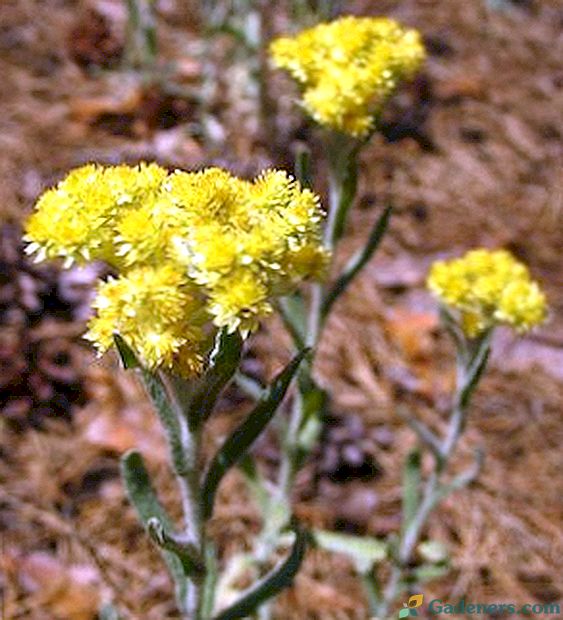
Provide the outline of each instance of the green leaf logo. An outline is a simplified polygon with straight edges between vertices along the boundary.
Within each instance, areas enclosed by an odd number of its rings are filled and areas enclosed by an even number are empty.
[[[409,616],[410,614],[410,609],[406,607],[402,609],[401,609],[399,613],[399,618],[404,618]]]

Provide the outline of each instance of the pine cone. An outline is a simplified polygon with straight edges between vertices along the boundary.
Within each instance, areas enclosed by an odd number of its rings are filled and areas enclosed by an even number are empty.
[[[336,484],[340,484],[355,480],[371,480],[378,476],[381,472],[375,456],[378,450],[383,447],[381,429],[367,429],[361,417],[356,414],[346,414],[344,415],[331,415],[327,418],[321,434],[319,445],[313,456],[315,472],[314,476],[316,483],[324,479]]]
[[[0,230],[0,413],[14,428],[23,429],[29,426],[41,427],[46,417],[55,417],[70,420],[73,405],[86,402],[83,382],[85,350],[74,341],[81,330],[81,325],[73,321],[84,319],[90,302],[92,286],[99,272],[96,267],[71,271],[71,276],[53,266],[39,266],[32,264],[25,254],[20,231],[15,225],[5,225]]]
[[[119,62],[123,54],[123,45],[106,16],[92,8],[80,15],[68,33],[67,44],[71,58],[83,69],[88,69],[95,67],[110,68]]]

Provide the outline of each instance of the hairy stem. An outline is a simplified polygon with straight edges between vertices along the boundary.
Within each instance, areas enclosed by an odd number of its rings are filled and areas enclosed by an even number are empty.
[[[433,468],[427,479],[421,500],[412,519],[402,534],[394,564],[387,582],[383,599],[373,610],[380,618],[386,618],[398,595],[414,551],[419,542],[422,531],[435,507],[451,492],[471,482],[477,475],[480,464],[480,456],[478,456],[475,467],[459,476],[449,485],[443,483],[443,477],[448,472],[449,466],[465,427],[469,402],[486,363],[488,352],[489,334],[485,334],[479,341],[473,343],[473,355],[467,356],[467,343],[457,343],[457,378],[454,404],[444,438],[434,447],[436,437],[432,433],[432,446],[426,446],[433,453]]]
[[[201,438],[201,425],[191,430],[189,427],[187,413],[183,410],[177,393],[168,377],[160,375],[169,394],[176,416],[179,429],[180,442],[184,456],[184,466],[181,471],[175,470],[176,477],[181,494],[183,513],[183,537],[186,543],[190,543],[201,558],[205,556],[202,512],[201,508],[199,458]],[[188,584],[184,606],[185,620],[200,620],[200,613],[202,601],[202,579],[192,579]]]

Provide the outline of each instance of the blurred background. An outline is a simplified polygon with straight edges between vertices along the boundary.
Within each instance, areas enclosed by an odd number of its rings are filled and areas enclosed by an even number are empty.
[[[459,464],[481,445],[488,455],[480,481],[447,501],[432,519],[426,536],[447,546],[451,570],[426,584],[426,597],[494,603],[560,602],[563,591],[563,416],[563,275],[562,264],[563,7],[559,0],[361,0],[338,3],[341,13],[391,16],[423,33],[429,57],[422,71],[388,106],[379,132],[363,152],[360,195],[336,261],[340,265],[358,248],[384,205],[394,204],[395,216],[381,251],[338,305],[324,335],[317,369],[319,381],[330,388],[334,405],[318,446],[294,489],[297,515],[306,523],[346,532],[388,535],[400,526],[400,463],[416,438],[396,413],[400,406],[431,422],[445,416],[454,379],[451,347],[439,326],[435,304],[423,288],[428,267],[435,259],[455,255],[475,246],[506,247],[526,263],[547,292],[552,314],[547,326],[519,340],[498,330],[491,370],[477,393]],[[113,601],[125,618],[153,620],[176,617],[170,601],[171,586],[157,553],[143,534],[122,492],[118,469],[120,454],[136,445],[144,452],[172,510],[177,505],[158,426],[139,386],[110,356],[97,360],[81,338],[94,285],[102,266],[68,270],[29,263],[23,251],[20,227],[39,194],[73,167],[89,161],[111,163],[153,160],[172,169],[219,165],[248,177],[273,164],[291,169],[298,145],[308,142],[314,153],[315,189],[325,196],[325,172],[314,129],[294,107],[294,85],[282,74],[272,74],[262,50],[271,37],[315,23],[316,2],[153,0],[1,0],[0,11],[0,611],[1,619],[94,620],[103,602]],[[363,619],[368,616],[361,589],[346,558],[313,551],[292,588],[279,597],[277,619]],[[241,480],[234,471],[223,486],[212,529],[226,556],[242,547],[259,522]],[[275,318],[250,340],[244,370],[260,380],[270,377],[287,357],[291,344]],[[210,428],[210,449],[251,405],[240,391],[230,387]],[[264,471],[275,471],[279,450],[272,434],[255,449]]]

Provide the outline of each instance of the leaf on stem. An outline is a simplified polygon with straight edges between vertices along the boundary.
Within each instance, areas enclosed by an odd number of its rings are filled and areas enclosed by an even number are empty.
[[[184,570],[185,575],[190,577],[195,581],[201,580],[205,573],[205,566],[194,545],[185,541],[179,536],[167,529],[160,519],[156,517],[151,517],[147,522],[147,530],[152,540],[162,549],[173,553],[180,561]]]
[[[148,531],[148,521],[155,518],[167,528],[172,529],[172,525],[169,517],[159,501],[152,484],[142,456],[139,452],[133,450],[123,456],[121,462],[121,471],[128,497],[138,513],[139,519]],[[174,580],[176,591],[176,597],[179,603],[185,600],[187,581],[182,563],[176,555],[166,550],[162,550],[164,559]]]
[[[332,239],[330,240],[333,246],[339,241],[343,234],[348,214],[357,192],[358,176],[358,163],[357,159],[358,155],[359,147],[357,146],[350,149],[344,162],[340,162],[338,165],[342,166],[338,181],[340,185],[339,189],[340,193]]]
[[[398,415],[404,419],[411,428],[415,431],[418,436],[420,441],[434,454],[437,459],[441,458],[441,450],[440,441],[433,431],[415,417],[411,415],[409,411],[403,406],[398,406],[397,411]]]
[[[254,400],[259,400],[263,395],[266,389],[259,380],[245,374],[239,370],[235,374],[234,381],[239,388],[250,398]]]
[[[133,351],[125,341],[117,332],[113,334],[114,341],[116,348],[121,360],[124,369],[135,369],[141,366],[139,361],[137,357]]]
[[[473,464],[457,476],[448,484],[442,485],[437,496],[437,501],[441,501],[452,493],[466,487],[476,480],[482,468],[484,461],[484,453],[482,449],[477,449],[475,452],[475,456]]]
[[[264,602],[272,598],[291,585],[295,576],[299,570],[305,556],[309,534],[300,527],[294,526],[295,540],[288,558],[277,567],[268,573],[256,584],[244,592],[239,600],[216,616],[213,620],[239,620],[245,618],[251,614]]]
[[[177,473],[182,473],[186,468],[186,460],[181,439],[181,431],[178,420],[166,388],[160,376],[144,368],[134,352],[118,334],[114,334],[115,343],[125,368],[135,369],[139,372],[148,395],[165,430],[170,448],[173,465]]]
[[[371,259],[378,247],[387,229],[392,211],[392,206],[387,206],[382,214],[375,223],[365,246],[352,257],[335,283],[329,292],[324,302],[322,312],[326,318],[333,304],[344,292],[358,274]]]
[[[302,403],[302,418],[300,427],[298,432],[295,457],[297,470],[301,467],[304,461],[317,442],[321,432],[326,412],[328,397],[327,392],[319,387],[310,376],[299,376],[299,388],[301,393]]]
[[[294,343],[297,348],[303,348],[306,339],[307,321],[306,310],[302,294],[298,291],[291,295],[281,298],[278,303],[278,309],[285,326],[289,332],[293,339]]]
[[[403,492],[402,507],[402,525],[403,537],[416,515],[420,502],[421,460],[421,455],[420,450],[414,449],[409,452],[406,457],[403,472]]]
[[[201,422],[208,418],[222,390],[233,377],[239,365],[242,353],[243,341],[238,331],[231,333],[224,329],[217,334],[214,348],[210,356],[209,367],[205,375],[195,384],[189,405],[188,419]]]
[[[270,497],[267,488],[266,482],[256,465],[254,458],[248,452],[238,461],[238,466],[243,475],[260,510],[263,515],[268,511]]]
[[[365,536],[357,536],[332,532],[321,530],[314,530],[312,534],[313,539],[318,546],[323,549],[335,553],[344,554],[350,558],[354,564],[356,571],[362,575],[368,574],[372,570],[374,565],[384,560],[387,555],[387,547],[386,543],[376,538]]]
[[[295,158],[295,176],[304,188],[312,188],[311,158],[311,152],[309,148],[305,143],[299,142],[297,146],[297,150]]]
[[[207,519],[212,515],[215,496],[220,483],[226,472],[239,461],[272,419],[285,395],[292,379],[297,371],[302,360],[310,349],[302,349],[273,381],[267,392],[240,426],[231,434],[217,453],[209,466],[202,489],[203,516]]]
[[[459,405],[463,410],[467,407],[478,383],[486,367],[490,352],[490,332],[481,337],[476,346],[476,350],[472,357],[470,362],[467,367],[465,373],[464,381],[459,394]]]

